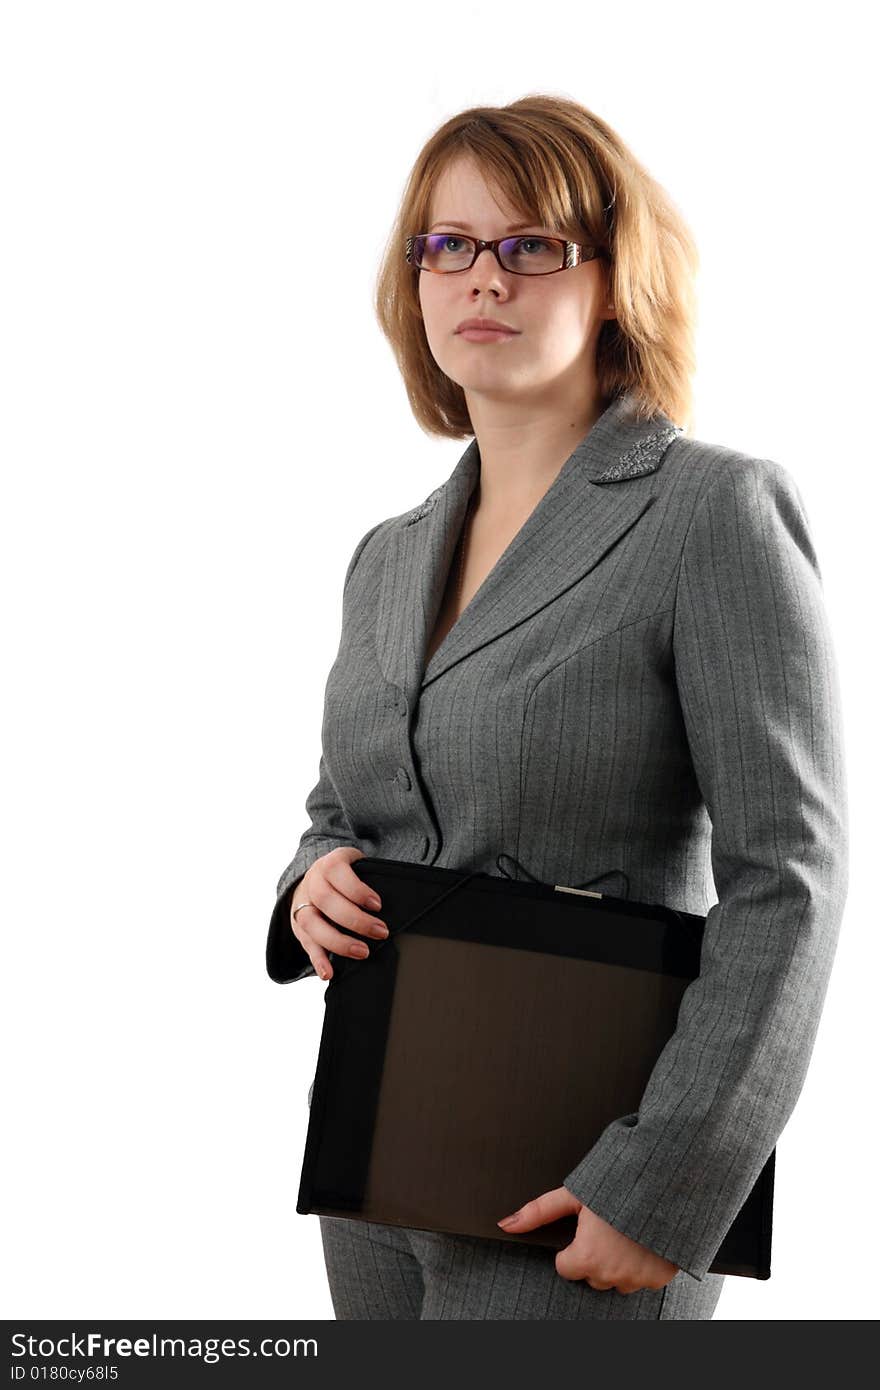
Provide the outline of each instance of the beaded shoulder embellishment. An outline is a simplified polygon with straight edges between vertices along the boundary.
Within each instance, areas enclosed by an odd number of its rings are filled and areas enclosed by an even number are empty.
[[[445,484],[442,484],[429,494],[426,499],[405,515],[404,524],[409,525],[419,520],[430,512],[437,502]]]
[[[657,460],[671,442],[685,431],[679,426],[669,426],[642,439],[594,479],[596,483],[611,482],[634,477],[653,471]]]

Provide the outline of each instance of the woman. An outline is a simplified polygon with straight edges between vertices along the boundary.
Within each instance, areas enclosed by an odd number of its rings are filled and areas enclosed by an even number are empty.
[[[697,254],[677,210],[606,123],[573,102],[532,96],[506,107],[464,111],[439,129],[416,160],[378,287],[380,322],[397,355],[416,418],[431,433],[472,439],[448,481],[413,510],[375,524],[358,543],[345,576],[341,644],[327,684],[319,779],[305,803],[312,822],[278,884],[266,962],[274,980],[332,976],[332,956],[370,949],[337,930],[337,923],[368,939],[383,935],[379,903],[351,867],[364,854],[494,873],[503,853],[540,881],[576,884],[623,871],[630,897],[708,915],[699,976],[684,993],[676,1029],[652,1072],[637,1115],[621,1116],[552,1192],[524,1194],[514,1234],[575,1212],[578,1233],[564,1250],[319,1217],[337,1318],[712,1318],[725,1278],[708,1267],[785,1126],[802,1087],[822,1008],[846,896],[848,837],[839,694],[816,557],[797,486],[782,465],[688,437]],[[508,328],[480,334],[462,326],[475,318]]]

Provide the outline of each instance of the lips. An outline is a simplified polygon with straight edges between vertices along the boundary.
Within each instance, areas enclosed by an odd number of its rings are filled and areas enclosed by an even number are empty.
[[[456,332],[460,333],[468,330],[489,331],[503,333],[516,333],[520,331],[501,321],[485,318],[472,318],[462,321],[457,327]]]

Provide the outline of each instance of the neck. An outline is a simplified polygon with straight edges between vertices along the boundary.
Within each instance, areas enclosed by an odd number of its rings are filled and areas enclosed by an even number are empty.
[[[566,461],[603,412],[607,402],[592,399],[582,410],[564,415],[555,414],[512,421],[488,418],[474,420],[473,410],[471,414],[480,455],[480,475],[472,500],[475,510],[495,516],[513,515],[534,506],[552,484]]]

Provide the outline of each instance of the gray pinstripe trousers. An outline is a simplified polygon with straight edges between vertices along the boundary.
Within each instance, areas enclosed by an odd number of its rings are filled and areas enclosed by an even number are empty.
[[[566,1280],[556,1272],[553,1249],[465,1236],[458,1236],[322,1215],[319,1219],[330,1291],[336,1320],[457,1320],[712,1319],[726,1276],[708,1273],[700,1281],[681,1270],[663,1289],[622,1294],[615,1290],[594,1290],[584,1281]]]

